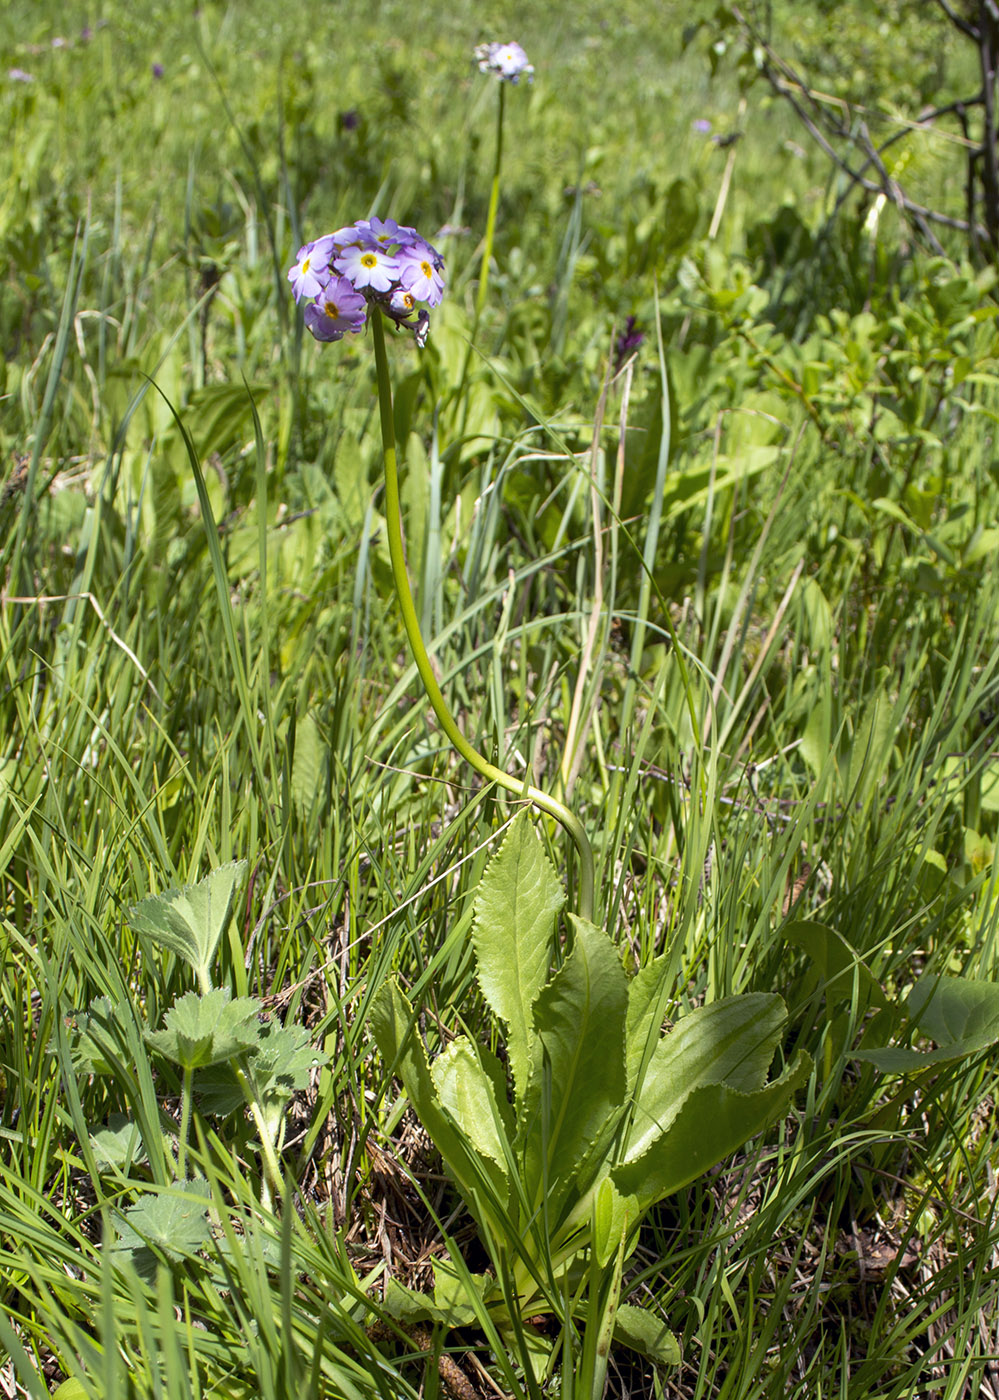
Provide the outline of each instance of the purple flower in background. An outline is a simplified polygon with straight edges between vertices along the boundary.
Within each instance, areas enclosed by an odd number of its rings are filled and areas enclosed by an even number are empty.
[[[306,325],[317,340],[329,342],[341,339],[348,331],[356,334],[362,330],[366,321],[366,304],[364,296],[356,290],[346,277],[334,275],[323,289],[315,302],[306,307],[304,315]]]
[[[162,64],[158,62],[154,62],[152,66],[152,74],[155,79],[160,80],[164,75],[164,68]]]
[[[347,333],[360,333],[366,322],[368,305],[378,306],[396,326],[411,331],[419,347],[425,345],[429,328],[429,308],[439,305],[444,292],[443,260],[438,250],[413,229],[393,219],[365,218],[302,246],[288,275],[296,301],[307,300],[305,323],[316,339],[327,342],[341,339]]]
[[[360,113],[355,109],[350,109],[341,113],[339,117],[339,124],[342,131],[353,131],[359,126],[360,120]]]
[[[494,42],[478,45],[475,50],[474,55],[481,72],[493,74],[502,80],[516,84],[522,76],[526,76],[529,82],[533,81],[534,69],[522,47],[516,41],[504,44]]]
[[[81,41],[86,42],[90,40],[93,32],[90,26],[84,26],[80,32],[80,37]]]
[[[8,70],[8,77],[10,81],[22,83],[30,83],[34,81],[33,75],[20,68],[16,67]]]
[[[636,320],[635,316],[628,316],[624,330],[617,336],[615,343],[615,371],[619,370],[627,360],[641,345],[644,339],[644,334],[636,328]]]
[[[703,118],[693,120],[692,125],[693,130],[702,134],[707,134],[711,132],[712,128],[712,124],[710,120]]]

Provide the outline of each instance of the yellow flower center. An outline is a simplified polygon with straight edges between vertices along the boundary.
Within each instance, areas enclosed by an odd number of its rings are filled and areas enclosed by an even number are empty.
[[[363,253],[360,259],[361,264],[367,268],[377,267],[378,261],[377,255],[372,252]]]

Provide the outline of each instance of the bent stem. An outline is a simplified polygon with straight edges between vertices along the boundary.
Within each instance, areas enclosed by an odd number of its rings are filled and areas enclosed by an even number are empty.
[[[572,839],[579,857],[579,881],[578,904],[580,916],[591,922],[593,915],[594,865],[590,844],[580,821],[564,804],[536,787],[503,771],[480,754],[465,737],[449,710],[433,670],[420,630],[405,563],[391,389],[382,316],[380,312],[371,317],[376,362],[386,490],[386,515],[389,549],[394,583],[410,645],[422,683],[439,722],[455,749],[482,777],[527,800],[559,822]]]

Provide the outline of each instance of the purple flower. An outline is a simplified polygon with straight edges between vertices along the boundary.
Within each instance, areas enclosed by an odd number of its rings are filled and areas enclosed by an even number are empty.
[[[327,235],[319,240],[307,244],[299,249],[296,262],[287,274],[292,287],[296,302],[301,300],[303,296],[310,298],[317,297],[330,280],[329,268],[331,257],[336,249],[333,235]]]
[[[90,26],[84,26],[80,32],[80,37],[81,41],[85,42],[90,40],[93,32]]]
[[[616,337],[615,346],[615,371],[621,368],[634,351],[638,350],[644,339],[644,334],[636,328],[636,320],[635,316],[628,316],[624,330]]]
[[[417,300],[426,302],[429,307],[436,307],[442,300],[444,287],[443,278],[431,259],[418,248],[404,248],[398,256],[399,280],[404,290],[411,292]]]
[[[710,120],[703,118],[693,120],[692,125],[693,130],[702,134],[708,134],[712,129],[712,124]]]
[[[345,276],[335,276],[330,279],[315,302],[306,307],[304,315],[306,325],[317,340],[329,342],[341,339],[348,331],[356,334],[362,330],[366,321],[366,301]]]
[[[368,306],[377,306],[397,327],[409,330],[420,347],[425,344],[429,329],[429,307],[439,306],[444,290],[444,262],[439,252],[412,227],[398,224],[395,220],[375,217],[360,220],[302,246],[288,275],[296,301],[309,300],[303,316],[310,331],[319,341],[334,341],[364,328]]]
[[[522,76],[526,76],[529,82],[533,82],[534,68],[529,62],[525,51],[517,42],[503,44],[494,42],[478,45],[475,50],[474,55],[481,72],[493,74],[501,79],[516,84]]]
[[[34,81],[33,75],[20,68],[16,67],[8,70],[8,79],[14,82],[29,83]]]
[[[357,228],[364,233],[377,245],[384,247],[395,245],[408,248],[418,236],[413,228],[400,225],[393,219],[383,220],[376,217],[369,220],[358,221]]]
[[[359,126],[360,120],[360,113],[355,109],[350,109],[341,113],[339,119],[340,128],[344,131],[353,131]]]
[[[349,245],[334,260],[333,265],[336,271],[346,277],[357,290],[367,287],[376,292],[389,292],[398,276],[399,266],[396,258],[385,252],[378,246],[365,246]]]
[[[152,66],[152,74],[155,79],[161,79],[164,75],[164,68],[162,64],[158,62],[154,62]]]

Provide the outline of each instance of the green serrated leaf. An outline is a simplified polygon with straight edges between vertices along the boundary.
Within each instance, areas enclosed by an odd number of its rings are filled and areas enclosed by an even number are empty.
[[[476,957],[478,982],[489,1007],[507,1026],[507,1049],[517,1102],[523,1097],[527,1082],[531,1028],[531,1009],[544,984],[550,962],[554,922],[564,903],[564,892],[525,812],[516,817],[499,850],[487,866],[476,901],[472,938]]]
[[[155,1267],[157,1253],[178,1263],[193,1256],[209,1241],[210,1230],[207,1214],[210,1191],[207,1181],[197,1180],[180,1184],[164,1191],[147,1193],[121,1216],[115,1218],[116,1237],[112,1246],[114,1253],[128,1255],[140,1273],[147,1276]]]
[[[625,1106],[625,1031],[629,986],[617,951],[606,933],[586,921],[573,916],[574,941],[568,957],[537,999],[530,1076],[520,1127],[528,1199],[545,1201],[550,1220],[557,1221],[560,1205],[571,1190],[583,1195],[587,1186],[587,1169],[612,1139]]]
[[[98,1166],[104,1169],[113,1168],[127,1172],[131,1165],[145,1163],[148,1159],[142,1144],[140,1128],[133,1118],[121,1113],[114,1113],[109,1116],[108,1126],[97,1130],[90,1135],[90,1143]]]
[[[487,1073],[480,1059],[482,1052],[474,1048],[468,1038],[462,1037],[455,1040],[431,1066],[431,1077],[441,1103],[477,1153],[488,1157],[498,1165],[506,1177],[512,1158],[513,1116],[506,1098],[497,1094],[496,1077]]]
[[[260,1041],[262,1028],[258,1019],[262,1004],[255,998],[241,998],[231,1001],[228,989],[219,989],[203,995],[191,991],[180,998],[164,1016],[164,1030],[147,1032],[145,1038],[152,1048],[187,1071],[229,1060],[244,1053]]]
[[[679,1345],[673,1333],[654,1315],[644,1309],[631,1305],[623,1304],[618,1308],[613,1331],[613,1342],[624,1345],[659,1364],[673,1366],[680,1364],[681,1356]]]
[[[131,928],[153,952],[165,948],[180,956],[203,978],[207,975],[220,938],[230,919],[237,889],[247,870],[247,861],[231,862],[212,871],[195,885],[165,891],[161,895],[149,896],[128,911],[128,920]]]
[[[776,994],[756,993],[723,999],[685,1014],[674,1029],[659,1040],[638,1094],[622,1159],[627,1162],[641,1156],[659,1136],[668,1131],[688,1095],[704,1085],[723,1084],[744,1094],[763,1085],[787,1013],[783,1001]]]
[[[482,1208],[481,1189],[484,1183],[492,1194],[503,1189],[504,1177],[490,1157],[479,1156],[442,1108],[431,1075],[424,1048],[415,1030],[415,1016],[411,1006],[394,981],[389,981],[379,991],[372,1004],[370,1023],[373,1035],[387,1067],[401,1079],[414,1110],[440,1152],[448,1169],[473,1209]]]
[[[693,1181],[771,1124],[786,1111],[795,1092],[806,1082],[811,1071],[811,1059],[802,1051],[779,1079],[752,1093],[742,1093],[724,1084],[706,1084],[687,1096],[667,1131],[656,1137],[644,1155],[619,1166],[611,1173],[616,1187],[623,1194],[634,1194],[642,1211]]]

